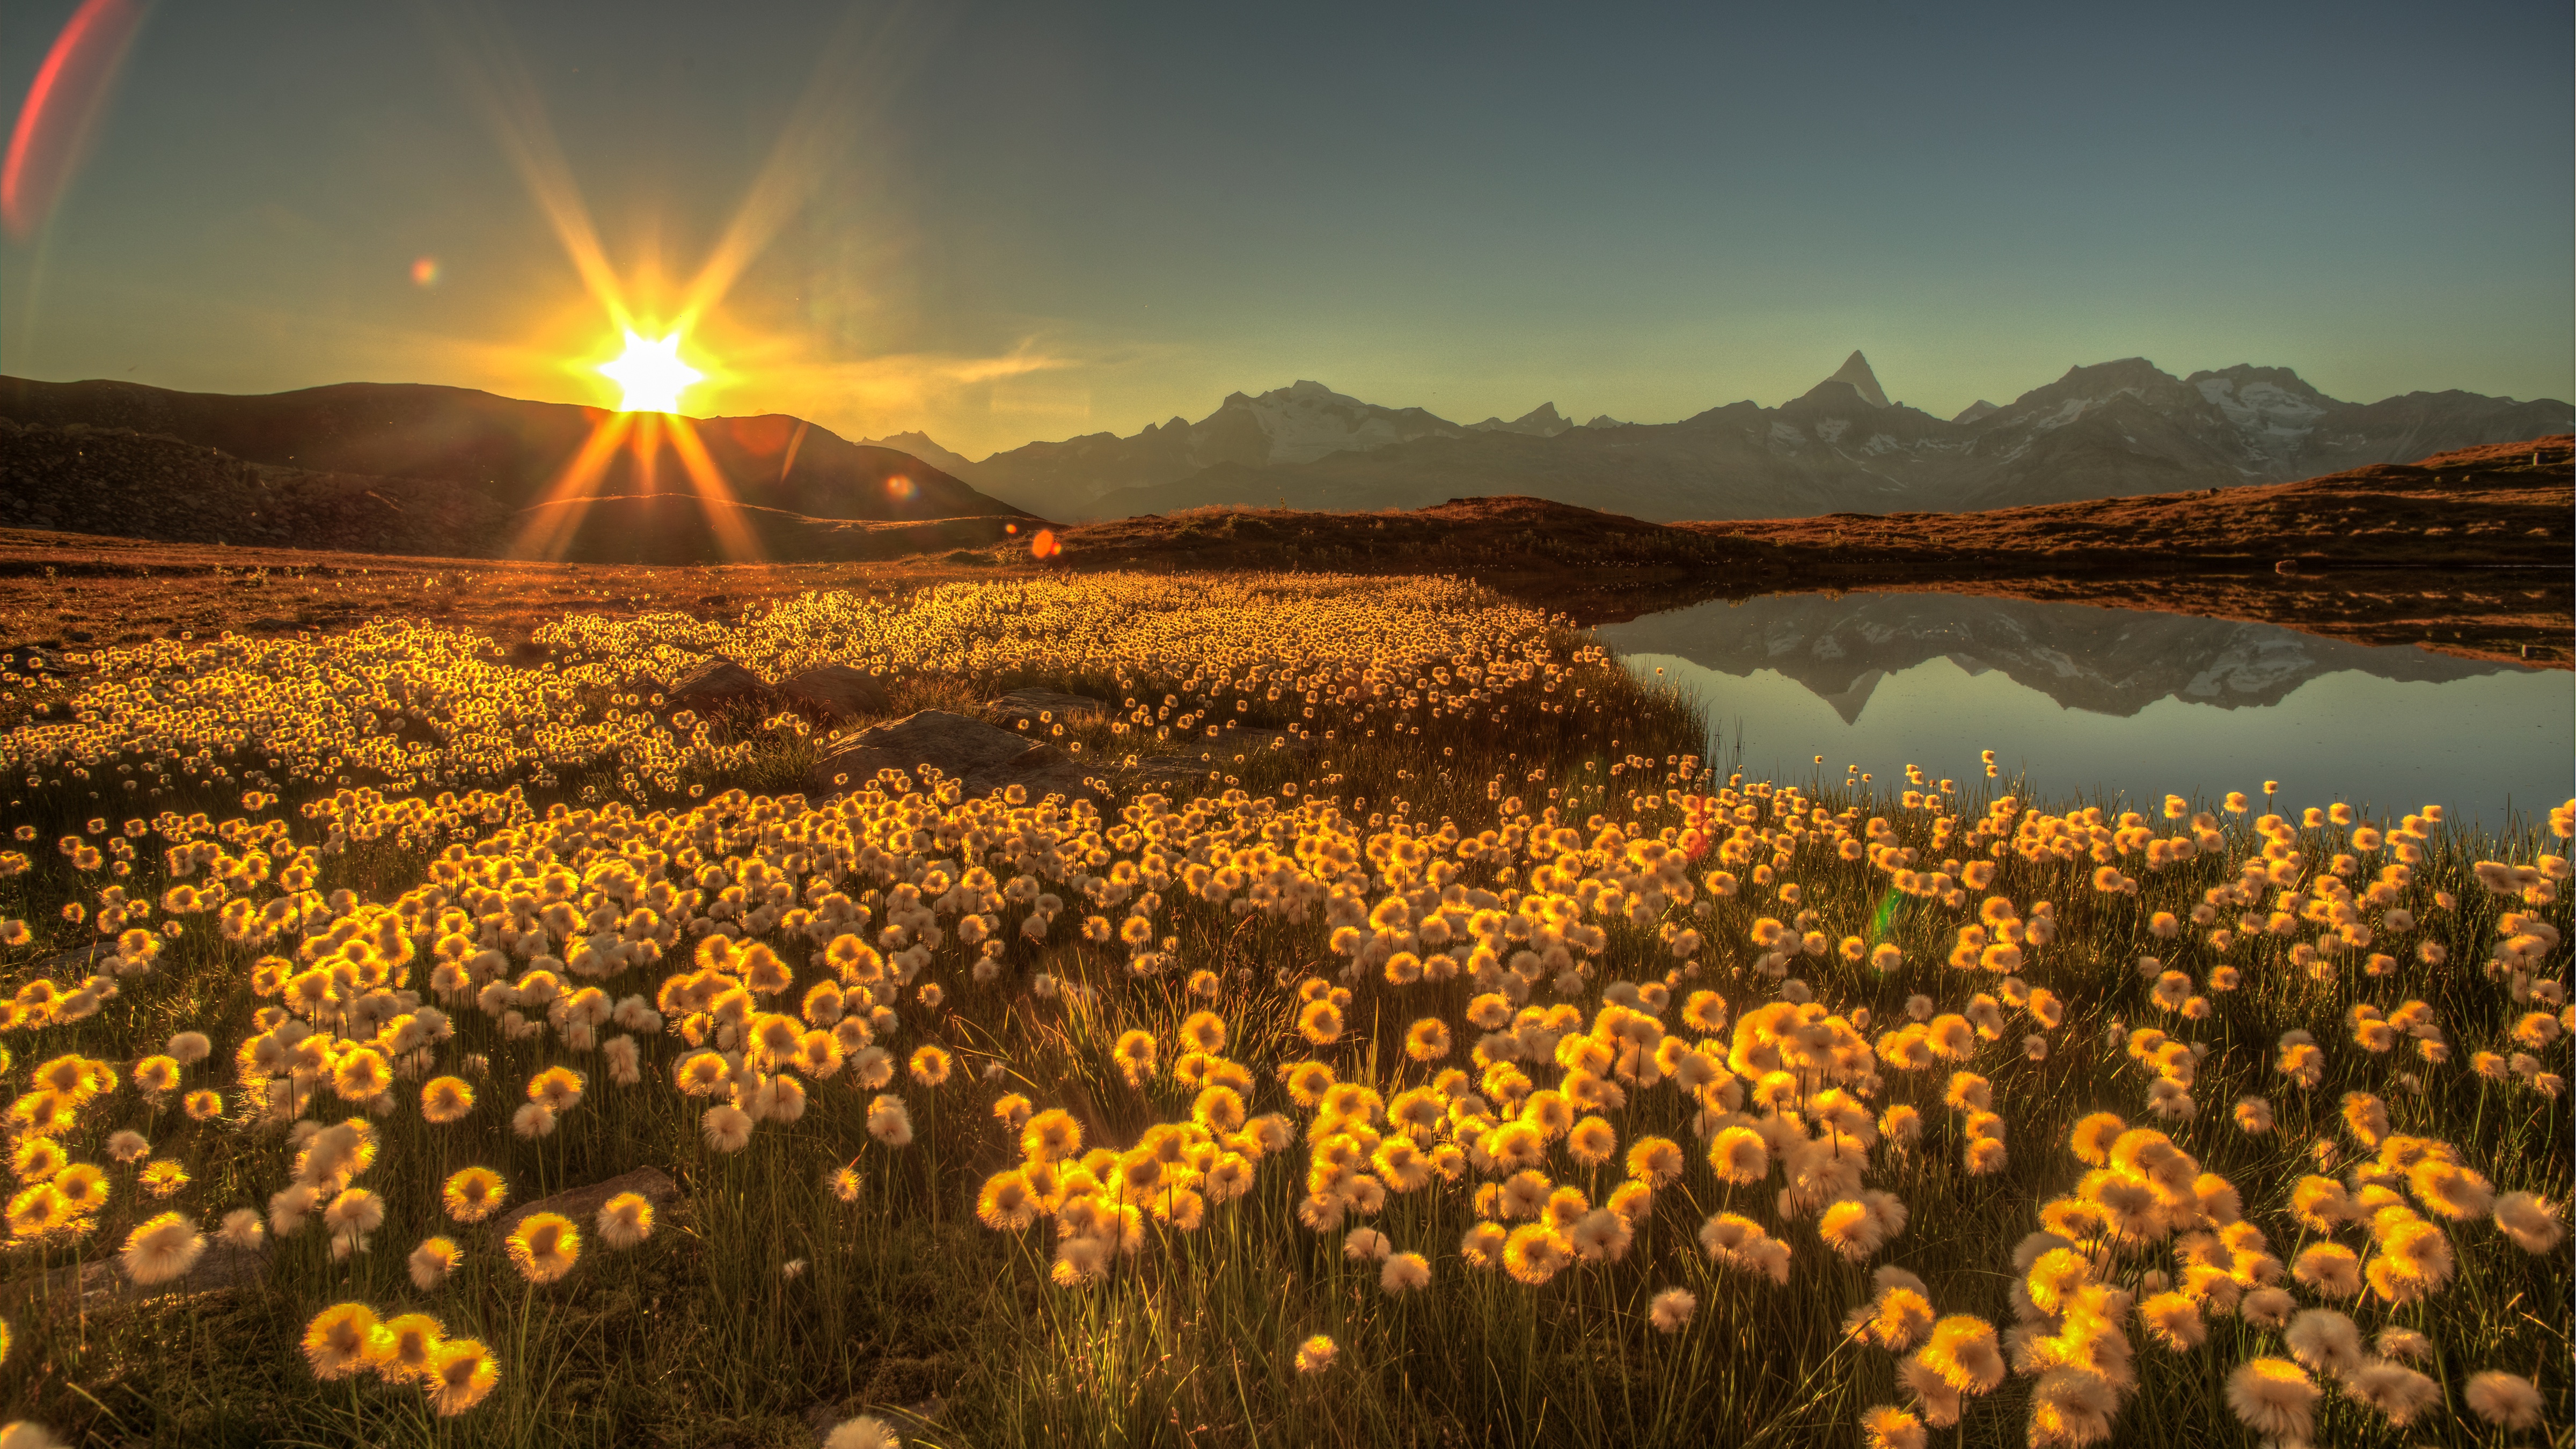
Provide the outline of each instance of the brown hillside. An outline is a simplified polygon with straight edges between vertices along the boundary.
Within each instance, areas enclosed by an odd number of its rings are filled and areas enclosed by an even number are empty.
[[[1400,513],[1325,513],[1216,506],[1061,530],[1059,566],[1507,573],[1610,569],[1724,570],[1846,586],[1911,578],[2170,573],[2177,564],[2237,570],[2352,568],[2568,567],[2576,498],[2569,435],[2442,454],[2411,465],[2378,465],[2298,482],[2032,506],[1977,513],[1834,514],[1805,519],[1659,524],[1525,496],[1471,498]]]

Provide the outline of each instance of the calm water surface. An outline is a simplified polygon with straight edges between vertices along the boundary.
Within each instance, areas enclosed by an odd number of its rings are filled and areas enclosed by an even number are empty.
[[[2206,800],[2278,779],[2284,807],[2346,801],[2391,815],[2438,802],[2454,821],[2543,823],[2547,809],[2576,793],[2576,674],[2463,659],[2410,647],[2372,648],[2277,627],[2148,612],[1930,593],[1780,595],[1695,606],[1597,630],[1638,674],[1663,676],[1698,694],[1712,724],[1711,760],[1754,778],[1807,781],[1820,772],[1837,781],[1852,763],[1901,791],[1905,764],[1964,781],[1981,774],[1979,751],[1992,748],[2006,778],[2024,777],[2043,800],[2160,801],[2168,791]]]

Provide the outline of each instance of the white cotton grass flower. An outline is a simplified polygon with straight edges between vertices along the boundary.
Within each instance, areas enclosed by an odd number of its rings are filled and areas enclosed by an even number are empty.
[[[2120,1390],[2104,1375],[2084,1367],[2065,1365],[2044,1372],[2033,1387],[2027,1439],[2032,1446],[2075,1446],[2108,1441],[2112,1436],[2111,1419],[2119,1407]]]
[[[227,1246],[237,1250],[258,1250],[267,1235],[267,1226],[256,1208],[240,1207],[226,1213],[217,1236]]]
[[[182,1277],[192,1269],[205,1249],[206,1240],[190,1219],[175,1211],[158,1215],[135,1228],[126,1241],[121,1260],[128,1278],[138,1285],[148,1287]]]
[[[457,1245],[447,1238],[434,1236],[423,1241],[409,1256],[407,1264],[410,1276],[416,1287],[425,1292],[435,1289],[462,1263],[463,1255]]]
[[[2306,1309],[2292,1318],[2283,1338],[2293,1357],[2309,1370],[2340,1378],[2358,1370],[2367,1360],[2359,1332],[2350,1318],[2332,1309]]]
[[[2406,1427],[2413,1419],[2441,1398],[2441,1385],[2430,1377],[2403,1364],[2383,1359],[2368,1364],[2344,1380],[2345,1396],[2376,1411],[2396,1427]]]
[[[746,1111],[730,1103],[724,1103],[707,1109],[701,1116],[702,1136],[707,1146],[714,1151],[725,1153],[739,1152],[748,1144],[754,1121]]]
[[[111,1158],[120,1164],[131,1164],[149,1155],[152,1149],[149,1141],[140,1133],[127,1128],[112,1134],[106,1144],[106,1151]]]
[[[2226,1388],[2229,1405],[2241,1423],[2278,1444],[2304,1444],[2310,1440],[2318,1390],[2296,1364],[2279,1358],[2259,1357],[2240,1365],[2229,1377]]]
[[[2465,1386],[2464,1399],[2471,1411],[2491,1425],[2514,1430],[2536,1427],[2541,1421],[2544,1404],[2541,1394],[2530,1380],[2510,1372],[2491,1370],[2472,1375]]]
[[[1294,1354],[1294,1367],[1302,1374],[1317,1374],[1332,1366],[1339,1354],[1339,1346],[1330,1336],[1317,1334],[1304,1341]]]
[[[2559,1209],[2538,1195],[2527,1191],[2514,1191],[2499,1197],[2494,1203],[2493,1220],[2497,1228],[2526,1253],[2542,1256],[2553,1251],[2565,1237],[2565,1227],[2559,1217]]]
[[[292,1236],[302,1227],[308,1215],[320,1204],[324,1189],[317,1186],[298,1184],[271,1195],[267,1224],[272,1234],[281,1238]]]
[[[1385,1259],[1380,1272],[1380,1288],[1390,1297],[1421,1290],[1429,1285],[1431,1274],[1427,1259],[1417,1253],[1406,1252],[1393,1254]]]
[[[2373,1343],[2376,1350],[2383,1358],[2421,1364],[2432,1359],[2432,1345],[2424,1335],[2413,1330],[2393,1326],[2382,1329]]]
[[[1864,1412],[1860,1420],[1866,1449],[1926,1449],[1928,1434],[1924,1418],[1912,1412],[1889,1405],[1878,1405]]]
[[[874,1416],[860,1415],[836,1424],[824,1440],[824,1449],[899,1449],[901,1439],[886,1422]]]
[[[866,1128],[870,1134],[890,1148],[899,1149],[909,1146],[913,1139],[913,1128],[905,1101],[893,1094],[880,1094],[871,1100],[866,1117]]]
[[[323,1215],[325,1224],[335,1235],[361,1237],[374,1231],[384,1221],[386,1209],[382,1198],[368,1189],[352,1187],[337,1194],[325,1209]]]
[[[31,1421],[19,1420],[0,1424],[0,1449],[66,1449],[65,1445],[45,1427]]]
[[[630,1248],[647,1240],[654,1229],[654,1208],[642,1194],[627,1192],[610,1197],[599,1211],[596,1222],[598,1236],[607,1247],[614,1249]]]
[[[1674,1288],[1659,1292],[1650,1302],[1649,1321],[1657,1331],[1668,1334],[1680,1333],[1692,1320],[1698,1307],[1696,1296],[1687,1289]]]

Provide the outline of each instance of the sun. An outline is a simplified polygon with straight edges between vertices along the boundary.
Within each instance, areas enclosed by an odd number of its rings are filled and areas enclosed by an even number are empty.
[[[598,365],[597,371],[620,384],[623,389],[619,412],[677,413],[681,393],[706,375],[678,358],[681,334],[676,330],[657,341],[649,340],[626,328],[624,353],[613,361]]]

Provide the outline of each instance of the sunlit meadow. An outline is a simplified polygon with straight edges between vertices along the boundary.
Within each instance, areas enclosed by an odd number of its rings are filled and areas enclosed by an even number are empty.
[[[336,635],[163,640],[5,679],[0,1034],[9,1151],[0,1444],[974,1444],[2566,1444],[2570,1413],[2567,849],[2576,803],[2511,834],[2268,794],[2099,802],[2026,799],[1974,759],[1760,782],[1701,758],[1699,704],[1644,684],[1567,622],[1450,581],[1105,576],[942,585],[886,600],[820,591],[734,619],[564,617],[534,665],[470,632],[387,618]],[[829,662],[877,672],[897,715],[1035,686],[1105,699],[1108,712],[1033,723],[1093,773],[1098,799],[971,797],[933,771],[813,780],[834,726],[794,714],[675,709],[669,687],[718,653],[770,678]],[[546,1201],[645,1168],[625,1191]]]

